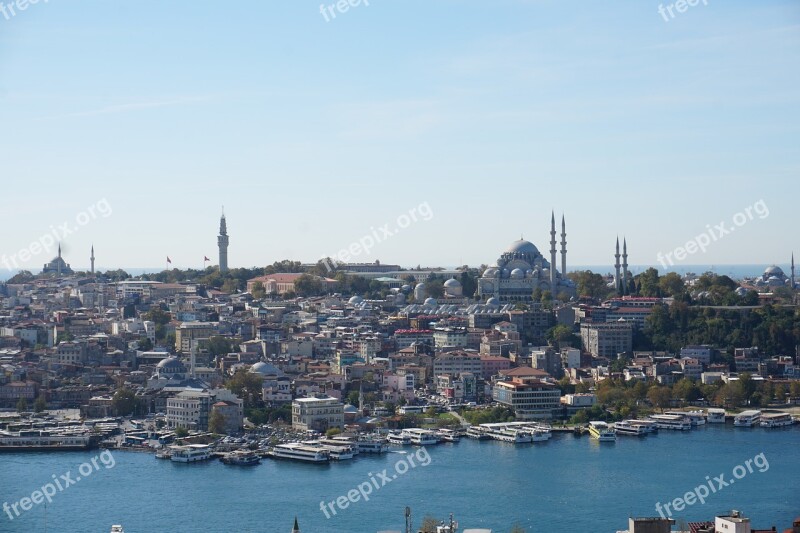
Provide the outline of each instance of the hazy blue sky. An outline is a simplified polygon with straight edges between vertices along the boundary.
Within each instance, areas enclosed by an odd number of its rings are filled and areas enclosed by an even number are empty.
[[[647,264],[714,226],[762,200],[770,215],[752,219],[683,263],[786,263],[792,248],[800,254],[796,215],[800,188],[800,1],[707,0],[667,21],[658,13],[659,1],[372,0],[326,21],[318,0],[204,2],[43,0],[10,17],[0,16],[0,254],[34,251],[23,267],[36,270],[55,253],[37,253],[30,245],[63,223],[87,222],[65,240],[65,257],[74,266],[86,266],[92,242],[101,267],[146,267],[163,265],[168,254],[176,267],[200,267],[204,254],[216,261],[216,236],[221,203],[228,214],[231,266],[262,266],[284,258],[312,261],[349,245],[421,204],[429,205],[433,218],[412,224],[356,260],[430,265],[489,264],[521,233],[547,255],[551,209],[566,213],[570,264],[611,264],[615,235],[627,234],[631,263]],[[113,213],[87,221],[88,207],[104,201]]]

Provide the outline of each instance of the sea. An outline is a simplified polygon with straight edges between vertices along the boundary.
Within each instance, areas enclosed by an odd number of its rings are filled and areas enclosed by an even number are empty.
[[[800,426],[779,429],[735,428],[731,425],[704,425],[687,433],[665,431],[644,437],[619,437],[615,443],[601,443],[586,436],[556,434],[549,442],[518,445],[470,440],[421,448],[406,447],[378,456],[360,456],[352,461],[320,465],[266,459],[254,467],[227,466],[216,460],[189,465],[156,459],[152,454],[116,451],[99,458],[100,452],[0,454],[0,501],[10,506],[58,479],[63,489],[26,511],[16,517],[11,507],[0,516],[0,532],[108,532],[113,524],[123,525],[126,533],[165,532],[229,532],[290,533],[296,517],[302,533],[370,533],[382,531],[405,531],[405,511],[408,507],[413,528],[419,526],[427,515],[444,521],[452,513],[461,528],[489,528],[495,533],[507,533],[517,524],[529,532],[613,532],[626,529],[629,517],[657,517],[666,504],[677,523],[708,520],[736,509],[752,519],[754,527],[785,529],[800,515]],[[674,510],[677,497],[691,503]],[[695,495],[707,493],[702,504]]]

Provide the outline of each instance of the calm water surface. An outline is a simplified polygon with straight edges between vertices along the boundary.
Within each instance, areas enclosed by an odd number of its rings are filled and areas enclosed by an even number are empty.
[[[370,501],[359,501],[327,519],[320,509],[320,502],[334,500],[386,469],[391,476],[396,462],[405,459],[400,452],[324,466],[267,460],[252,468],[226,466],[216,461],[187,466],[159,460],[149,454],[115,452],[113,468],[101,468],[55,495],[50,505],[37,505],[12,521],[5,512],[0,518],[0,532],[108,532],[112,524],[123,524],[127,533],[152,532],[290,532],[295,514],[304,533],[372,532],[403,529],[403,508],[410,505],[417,527],[426,514],[443,519],[452,512],[463,527],[483,527],[506,533],[517,522],[529,531],[587,531],[610,532],[626,528],[628,516],[655,516],[655,504],[670,501],[723,472],[729,481],[735,467],[763,452],[769,466],[763,474],[757,469],[709,497],[705,505],[696,503],[677,516],[690,521],[712,519],[715,514],[737,508],[753,518],[755,527],[785,529],[800,512],[800,427],[766,430],[711,425],[687,433],[665,432],[644,438],[620,437],[616,443],[602,443],[569,435],[556,436],[548,443],[517,446],[464,439],[456,445],[444,444],[429,448],[430,465],[414,467],[371,494]],[[79,465],[97,455],[92,453],[0,454],[0,502],[14,503],[68,470],[75,480]]]

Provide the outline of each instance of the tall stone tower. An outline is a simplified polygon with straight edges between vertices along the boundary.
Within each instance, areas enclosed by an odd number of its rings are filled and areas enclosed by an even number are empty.
[[[95,258],[93,245],[92,244],[91,251],[90,261],[91,263],[91,274],[95,274]]]
[[[551,253],[550,268],[550,289],[555,298],[556,285],[556,243],[557,245],[556,236],[556,231],[554,211],[551,214],[551,240],[550,242],[551,246],[550,255]]]
[[[620,252],[618,235],[616,240],[615,261],[615,274],[614,279],[616,291],[621,294],[621,289],[620,266],[621,268],[620,259]]]
[[[628,259],[626,238],[624,236],[623,247],[623,261],[622,265],[623,271],[623,295],[627,295],[629,290],[628,285]]]
[[[228,252],[229,238],[227,232],[226,220],[223,206],[223,209],[220,221],[220,227],[218,239],[219,257],[219,269],[221,273],[228,272]]]
[[[567,243],[566,239],[565,218],[562,213],[561,230],[561,272],[562,280],[566,280],[566,267]]]

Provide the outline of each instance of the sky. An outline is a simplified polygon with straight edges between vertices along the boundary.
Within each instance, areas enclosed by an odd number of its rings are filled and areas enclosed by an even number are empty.
[[[75,268],[88,268],[90,247],[94,244],[98,268],[151,267],[202,267],[204,256],[217,261],[216,236],[223,204],[230,234],[229,265],[261,267],[286,258],[310,262],[325,256],[415,266],[492,264],[513,240],[525,237],[548,258],[551,211],[567,218],[568,266],[612,264],[616,236],[627,238],[631,264],[787,264],[792,250],[800,254],[796,215],[800,178],[800,3],[796,0],[702,0],[680,12],[670,1],[370,0],[341,11],[332,0],[187,1],[41,0],[21,11],[0,0],[0,175],[0,270],[16,267],[37,271],[56,254],[54,241],[61,239],[65,258]]]

